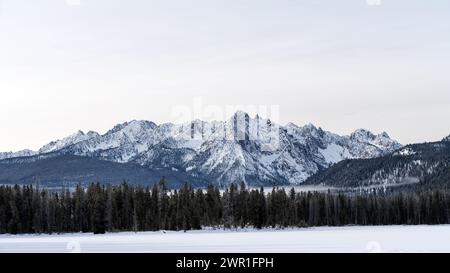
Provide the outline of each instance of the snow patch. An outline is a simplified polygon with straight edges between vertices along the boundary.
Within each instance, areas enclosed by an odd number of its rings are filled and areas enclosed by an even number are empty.
[[[345,148],[334,143],[330,143],[325,149],[319,149],[320,154],[324,157],[325,161],[333,164],[343,160],[343,159],[347,159],[352,157],[348,150]]]

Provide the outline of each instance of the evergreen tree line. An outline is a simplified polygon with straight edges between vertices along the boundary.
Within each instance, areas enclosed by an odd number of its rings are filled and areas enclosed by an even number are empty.
[[[44,233],[89,232],[99,233],[125,231],[190,230],[205,227],[235,228],[242,227],[267,228],[357,225],[438,224],[450,224],[450,191],[439,190],[414,192],[374,193],[350,194],[325,192],[297,192],[293,189],[287,192],[282,188],[274,188],[267,193],[262,189],[247,189],[243,183],[239,186],[233,184],[222,192],[217,188],[211,185],[204,189],[195,189],[187,184],[180,189],[169,191],[166,187],[163,179],[152,187],[134,187],[125,183],[117,186],[93,184],[86,188],[79,186],[73,191],[51,192],[31,186],[0,186],[0,233]]]

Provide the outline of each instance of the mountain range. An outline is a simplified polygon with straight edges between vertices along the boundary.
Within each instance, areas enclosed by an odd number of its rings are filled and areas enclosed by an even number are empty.
[[[36,151],[26,150],[18,152],[0,153],[0,183],[31,183],[33,179],[39,179],[43,183],[89,183],[95,180],[110,183],[118,183],[124,180],[142,184],[153,182],[163,175],[174,184],[189,182],[199,185],[211,183],[221,186],[234,182],[244,181],[249,185],[256,186],[279,185],[299,185],[316,173],[321,173],[330,167],[344,160],[380,158],[402,149],[402,145],[389,137],[387,133],[374,134],[364,129],[359,129],[346,137],[326,131],[311,124],[299,126],[292,123],[282,126],[260,116],[250,117],[247,113],[238,111],[226,121],[205,121],[197,120],[181,124],[166,123],[158,125],[150,121],[131,121],[120,124],[103,134],[91,131],[87,133],[81,131],[59,140],[53,141]]]

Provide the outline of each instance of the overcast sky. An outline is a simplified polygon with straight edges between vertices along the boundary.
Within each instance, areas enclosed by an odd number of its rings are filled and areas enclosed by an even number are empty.
[[[152,120],[158,123],[175,121],[174,108],[182,105],[193,108],[195,98],[200,98],[204,106],[215,105],[225,110],[226,105],[279,105],[279,119],[282,124],[291,121],[300,125],[311,123],[333,132],[347,134],[360,127],[377,132],[385,131],[404,144],[429,140],[438,140],[450,134],[450,2],[446,0],[420,1],[412,0],[377,0],[253,0],[163,0],[159,1],[135,0],[0,0],[0,152],[27,148],[36,149],[52,140],[60,138],[79,130],[104,132],[120,122],[136,119]]]

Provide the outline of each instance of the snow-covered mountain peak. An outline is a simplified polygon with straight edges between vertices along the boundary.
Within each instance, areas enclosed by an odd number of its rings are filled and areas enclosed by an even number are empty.
[[[356,129],[350,136],[350,137],[352,140],[363,141],[371,141],[375,139],[376,137],[373,133],[365,129]]]
[[[124,129],[130,131],[149,130],[156,128],[157,126],[156,124],[150,121],[140,120],[133,120],[131,121],[122,123],[115,126],[105,134],[111,134],[124,130]]]
[[[94,131],[88,131],[90,132],[86,133],[86,135],[92,138],[92,137],[96,137],[100,136],[100,134]]]
[[[75,144],[92,138],[98,137],[99,135],[98,133],[91,131],[87,134],[80,130],[75,133],[69,136],[59,140],[55,141],[53,141],[39,149],[39,153],[47,153],[60,150],[64,148]]]
[[[322,138],[324,134],[324,131],[319,126],[319,128],[312,124],[313,123],[309,123],[300,128],[303,135],[310,135],[313,137],[318,138]]]
[[[310,123],[308,123],[301,127],[302,129],[303,127],[303,130],[313,131],[317,130],[317,128],[314,124]]]
[[[120,129],[121,132],[126,134],[129,136],[136,136],[148,133],[148,132],[152,132],[156,127],[157,129],[157,125],[152,122],[146,121],[140,121],[134,120],[128,123]]]
[[[388,133],[387,132],[383,132],[379,135],[382,137],[386,138],[391,139]]]
[[[291,123],[289,123],[284,127],[282,128],[286,130],[287,134],[291,136],[301,143],[305,144],[309,142],[317,140],[320,142],[326,141],[326,138],[332,137],[332,134],[328,132],[323,131],[319,126],[319,128],[314,125],[310,123],[300,127],[295,124]]]
[[[238,110],[232,115],[233,119],[235,117],[250,117],[250,116],[247,112],[240,110]]]
[[[400,147],[401,145],[397,142],[396,141],[391,139],[389,135],[385,132],[378,134],[377,135],[365,129],[358,129],[350,135],[350,139],[360,142],[363,142],[370,143],[377,146],[384,146],[388,145],[388,146],[392,145]]]

